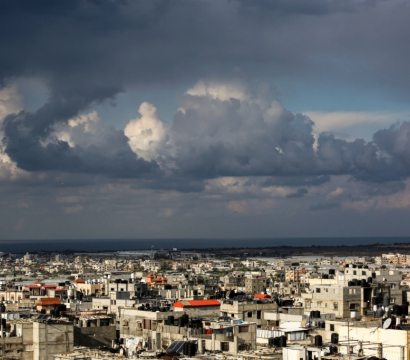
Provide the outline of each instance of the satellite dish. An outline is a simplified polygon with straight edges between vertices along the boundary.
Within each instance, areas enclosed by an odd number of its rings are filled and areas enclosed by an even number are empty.
[[[384,322],[382,327],[384,328],[382,329],[386,329],[390,327],[392,321],[391,318],[387,318],[389,319],[385,320],[385,322]]]

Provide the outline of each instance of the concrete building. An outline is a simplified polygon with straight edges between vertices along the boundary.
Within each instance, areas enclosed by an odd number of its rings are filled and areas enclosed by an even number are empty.
[[[263,303],[258,303],[258,301],[241,301],[243,302],[228,300],[224,300],[221,305],[220,310],[222,316],[241,319],[244,321],[257,323],[258,328],[267,324],[267,322],[263,316],[263,312],[268,311],[277,310],[278,306],[275,301],[267,301]]]
[[[294,267],[295,268],[290,268],[285,270],[285,281],[288,282],[300,282],[300,277],[301,273],[299,269]]]
[[[268,279],[264,277],[254,277],[250,278],[245,278],[245,292],[249,294],[262,293],[264,293],[266,290],[268,282]]]
[[[107,310],[88,310],[84,311],[73,311],[67,315],[73,320],[74,326],[74,346],[84,346],[93,348],[97,348],[103,346],[112,346],[112,341],[116,339],[117,335],[115,317],[107,314]]]
[[[4,339],[4,348],[6,358],[20,359],[25,360],[53,360],[55,355],[62,353],[68,353],[73,351],[73,327],[72,323],[64,321],[52,321],[44,322],[29,320],[11,320],[9,336]],[[3,343],[0,340],[0,345]]]
[[[202,318],[202,323],[200,328],[191,328],[182,326],[168,325],[164,322],[172,315],[175,320],[184,315],[183,312],[178,313],[170,312],[155,312],[139,310],[135,309],[122,309],[119,321],[120,321],[121,335],[124,339],[133,337],[147,342],[150,349],[158,350],[166,348],[175,340],[197,340],[198,344],[198,352],[202,353],[206,350],[216,351],[217,350],[234,353],[234,354],[241,350],[249,350],[256,349],[256,324],[247,322],[242,323],[235,319],[227,321],[217,321],[213,320],[214,316]],[[191,309],[187,309],[185,313],[191,317],[196,318],[195,310]]]
[[[306,311],[319,311],[333,314],[338,318],[351,317],[353,311],[361,314],[361,306],[362,294],[360,286],[354,286],[346,287],[338,285],[316,285],[307,293],[302,293],[301,295],[304,307]]]
[[[223,289],[226,290],[235,290],[239,288],[244,288],[245,286],[245,281],[246,279],[243,273],[239,275],[232,275],[232,274],[221,277],[221,279],[223,282]]]

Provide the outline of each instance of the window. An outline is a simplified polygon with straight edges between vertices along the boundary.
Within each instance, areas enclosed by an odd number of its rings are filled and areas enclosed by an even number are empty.
[[[356,310],[356,305],[358,304],[352,303],[350,305],[350,310]]]
[[[202,342],[202,349],[205,350],[206,350],[206,340],[201,340]]]
[[[151,330],[151,320],[147,319],[143,319],[143,328],[149,330]]]
[[[356,289],[349,289],[349,294],[356,294]]]
[[[366,275],[366,271],[362,271],[362,275]]]
[[[240,326],[239,329],[239,333],[248,332],[249,332],[249,326]]]
[[[306,304],[306,308],[310,308],[311,304],[310,301],[307,301]]]
[[[252,317],[252,312],[248,312],[247,315],[248,319],[250,317]]]
[[[353,275],[357,275],[357,271],[354,270],[353,273]]]
[[[258,310],[257,313],[257,319],[261,319],[261,310]]]
[[[316,288],[316,293],[320,293],[320,291],[321,293],[320,288]]]
[[[221,351],[229,351],[229,342],[221,342]]]
[[[330,331],[335,331],[335,327],[334,324],[330,324]]]
[[[317,307],[321,307],[322,303],[320,300],[318,303],[317,301]]]
[[[338,303],[336,302],[334,303],[333,304],[333,308],[334,310],[338,310]]]

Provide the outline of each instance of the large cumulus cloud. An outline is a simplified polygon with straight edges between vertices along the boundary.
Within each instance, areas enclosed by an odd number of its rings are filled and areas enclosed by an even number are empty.
[[[140,186],[187,191],[204,190],[203,180],[221,177],[264,177],[259,186],[283,185],[292,186],[314,186],[330,180],[331,175],[349,175],[358,180],[368,182],[384,182],[401,181],[410,175],[410,162],[408,136],[410,125],[406,122],[375,133],[373,142],[358,139],[351,141],[337,138],[330,133],[323,133],[315,138],[312,119],[302,114],[295,114],[285,109],[278,99],[276,91],[267,84],[246,81],[240,78],[227,80],[201,80],[180,97],[180,106],[169,125],[160,118],[154,105],[145,102],[139,107],[140,116],[130,121],[123,131],[102,123],[96,112],[87,112],[77,115],[61,107],[48,103],[35,113],[20,112],[8,115],[4,121],[4,152],[21,169],[28,171],[56,171],[99,175],[121,178],[142,178],[145,182]]]
[[[300,1],[256,2],[230,1],[130,2],[77,0],[70,2],[38,1],[21,1],[3,2],[0,14],[0,41],[4,50],[0,59],[0,79],[3,85],[11,79],[26,77],[40,78],[46,85],[50,94],[47,103],[34,113],[24,111],[7,116],[3,124],[5,154],[21,169],[29,171],[56,171],[92,174],[123,178],[154,178],[171,183],[187,182],[200,189],[199,180],[224,176],[266,176],[294,179],[301,184],[331,175],[347,174],[366,181],[396,181],[408,176],[406,149],[390,146],[388,133],[404,133],[405,127],[375,136],[375,141],[370,143],[360,139],[350,142],[322,133],[317,140],[312,133],[312,121],[302,114],[293,114],[282,107],[275,95],[261,88],[254,91],[240,83],[204,82],[198,84],[180,98],[181,106],[169,127],[158,117],[152,107],[145,105],[140,109],[141,115],[127,125],[125,132],[102,124],[91,134],[82,124],[71,126],[69,121],[85,114],[96,104],[114,99],[117,94],[132,87],[161,86],[190,82],[209,73],[220,75],[235,68],[241,68],[254,77],[269,74],[279,77],[324,78],[335,81],[356,81],[366,88],[382,81],[387,94],[408,98],[409,92],[407,37],[409,8],[404,2],[362,1]],[[355,59],[353,67],[345,66],[349,59]],[[396,20],[386,22],[387,13]],[[162,186],[160,182],[149,186]]]
[[[173,173],[189,177],[203,179],[227,176],[268,176],[297,185],[320,183],[327,180],[329,175],[350,175],[359,180],[375,182],[397,181],[409,175],[410,163],[408,153],[408,122],[376,133],[373,142],[367,142],[361,138],[350,142],[328,133],[321,133],[316,140],[313,131],[313,121],[302,114],[294,114],[284,108],[278,100],[275,91],[271,91],[266,85],[254,85],[238,79],[224,82],[212,80],[202,80],[184,94],[180,99],[181,107],[174,116],[171,126],[167,127],[168,135],[162,135],[164,146],[168,146],[169,160],[174,165]],[[162,154],[160,144],[156,143],[152,146]],[[153,120],[152,129],[156,126],[158,120]],[[277,179],[269,182],[280,184]]]

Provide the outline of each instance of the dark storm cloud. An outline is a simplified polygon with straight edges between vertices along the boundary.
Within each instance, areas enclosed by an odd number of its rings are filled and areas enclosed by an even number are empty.
[[[308,209],[311,211],[332,210],[331,209],[339,208],[342,205],[339,203],[335,203],[335,202],[333,203],[318,203],[313,205]]]
[[[292,193],[285,196],[288,198],[300,198],[308,194],[308,190],[303,188],[300,189],[299,189],[294,193]]]
[[[181,98],[182,109],[175,114],[171,130],[171,137],[175,147],[175,161],[178,172],[194,178],[203,179],[225,176],[272,176],[260,185],[265,186],[281,184],[276,180],[283,176],[282,185],[292,184],[298,186],[319,184],[329,180],[329,175],[350,175],[359,180],[370,182],[398,181],[410,175],[410,159],[407,141],[410,127],[408,123],[375,133],[374,143],[358,139],[351,142],[323,133],[318,136],[316,148],[312,129],[314,124],[309,118],[300,114],[293,114],[282,107],[273,94],[265,93],[263,97],[254,96],[246,90],[235,94],[235,98],[224,99],[227,93],[235,93],[240,86],[235,83],[227,90],[212,81],[208,83],[200,83]]]
[[[38,77],[49,87],[49,101],[35,113],[24,112],[7,117],[4,122],[4,150],[20,168],[31,171],[51,170],[105,175],[111,177],[148,177],[159,173],[157,162],[135,157],[122,131],[106,128],[96,135],[101,141],[72,147],[64,140],[53,139],[53,129],[95,104],[112,99],[119,93],[133,86],[156,85],[165,86],[198,78],[210,74],[224,74],[236,66],[255,76],[266,73],[302,77],[326,77],[331,80],[357,81],[364,87],[383,81],[384,88],[405,97],[409,94],[410,73],[406,71],[410,57],[407,42],[409,8],[399,2],[394,6],[383,2],[355,1],[308,1],[248,2],[223,0],[218,2],[194,1],[165,2],[92,1],[81,0],[61,2],[50,1],[2,1],[0,11],[0,42],[3,50],[0,59],[0,78],[3,82],[20,77]],[[188,111],[176,113],[171,131],[175,146],[175,179],[190,178],[198,189],[197,180],[223,176],[247,176],[308,177],[348,174],[367,181],[392,181],[408,176],[409,159],[406,151],[393,146],[405,128],[376,134],[374,144],[358,140],[351,143],[323,134],[318,138],[318,149],[315,153],[311,119],[301,115],[295,115],[285,110],[278,117],[263,114],[258,106],[239,99],[220,100],[186,95],[182,100]],[[348,61],[355,58],[355,66],[341,66],[341,61]],[[380,148],[389,156],[385,159],[379,156]],[[396,21],[386,20],[386,10]]]
[[[137,157],[128,144],[128,140],[122,132],[105,125],[93,138],[94,143],[90,142],[88,146],[80,146],[70,147],[68,142],[42,136],[37,132],[39,120],[38,114],[28,114],[23,112],[17,115],[9,115],[5,120],[4,130],[6,135],[4,140],[5,150],[12,160],[16,161],[17,165],[22,169],[30,171],[45,171],[50,170],[68,172],[75,172],[87,174],[99,174],[111,177],[131,178],[154,173],[159,173],[159,166],[153,161],[149,162]],[[49,134],[50,130],[43,126],[39,132]],[[49,144],[42,144],[42,140],[50,140]]]

